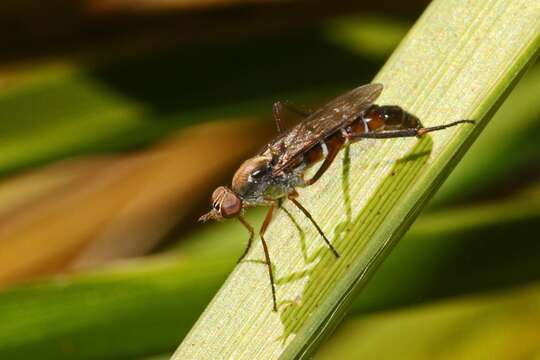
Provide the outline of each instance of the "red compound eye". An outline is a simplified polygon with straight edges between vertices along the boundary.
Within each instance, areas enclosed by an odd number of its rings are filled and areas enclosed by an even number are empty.
[[[222,198],[220,210],[221,210],[221,215],[225,218],[230,218],[234,217],[239,214],[242,208],[242,201],[237,195],[232,192],[227,192],[229,193],[224,194],[223,198]]]

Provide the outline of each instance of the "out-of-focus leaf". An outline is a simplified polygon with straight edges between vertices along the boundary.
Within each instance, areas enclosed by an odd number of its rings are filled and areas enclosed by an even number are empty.
[[[513,359],[536,359],[540,354],[540,286],[536,284],[527,288],[479,297],[463,298],[432,305],[415,307],[410,309],[388,312],[361,318],[351,318],[329,342],[325,344],[314,359],[320,360],[329,359],[453,359],[473,360],[480,359],[502,360]]]
[[[364,17],[352,17],[341,19],[334,21],[328,32],[329,38],[345,47],[357,52],[360,56],[371,56],[375,58],[386,57],[397,45],[401,41],[410,25],[408,22],[401,22],[395,19],[376,17],[362,16]]]
[[[230,262],[195,262],[184,259],[176,262],[146,262],[143,267],[137,262],[120,272],[110,271],[106,274],[88,275],[71,279],[58,279],[36,286],[0,293],[0,313],[2,320],[0,324],[0,357],[7,359],[27,359],[38,353],[41,359],[108,359],[129,358],[172,351],[179,335],[186,333],[211,296],[234,261]]]
[[[227,7],[240,4],[259,3],[267,3],[276,2],[280,0],[130,0],[88,0],[88,6],[92,11],[101,12],[126,11],[140,12],[145,11],[159,11],[176,9],[191,9],[215,7]]]
[[[256,9],[260,11],[270,11],[278,9],[279,13],[273,14],[286,16],[299,10],[303,10],[304,17],[308,17],[319,11],[326,10],[326,14],[340,12],[349,13],[356,10],[373,11],[384,11],[384,13],[408,14],[417,11],[426,5],[426,0],[412,0],[405,3],[398,0],[389,0],[376,2],[372,1],[361,2],[346,0],[331,4],[322,0],[130,0],[88,0],[88,8],[99,13],[111,13],[124,12],[131,13],[164,12],[168,11],[213,8],[230,8],[234,6],[242,8]],[[324,12],[319,16],[324,16]]]
[[[145,152],[90,161],[84,159],[81,164],[74,161],[59,168],[55,167],[7,181],[5,185],[0,184],[0,198],[19,195],[9,209],[4,203],[0,220],[0,283],[4,285],[63,269],[93,266],[112,259],[142,254],[154,247],[177,222],[197,208],[200,201],[223,174],[242,159],[245,154],[256,149],[266,136],[256,122],[227,121],[198,126],[185,131],[162,145]],[[44,177],[52,181],[55,188],[43,195],[43,186],[27,190],[31,183]],[[60,187],[54,183],[62,175],[70,182]]]
[[[176,130],[199,121],[260,115],[270,118],[272,102],[280,99],[304,102],[323,98],[342,89],[358,85],[374,74],[378,60],[348,49],[334,37],[326,35],[332,25],[325,25],[291,33],[286,36],[275,35],[258,38],[204,42],[199,44],[158,46],[158,50],[132,51],[129,56],[113,56],[103,49],[82,59],[70,58],[18,71],[15,78],[26,79],[19,82],[10,77],[10,72],[0,74],[0,79],[6,77],[15,84],[0,91],[0,130],[0,175],[34,165],[73,155],[130,149],[156,141]],[[287,67],[276,67],[275,54],[280,54],[280,62],[287,63]],[[319,72],[321,63],[333,71]]]
[[[540,280],[540,246],[537,240],[537,230],[540,226],[540,192],[536,186],[523,191],[504,201],[458,207],[438,212],[425,213],[421,216],[383,264],[363,293],[355,302],[352,312],[359,313],[429,301],[440,298],[503,288]]]
[[[6,179],[0,182],[0,222],[11,213],[19,211],[23,211],[24,207],[30,204],[42,201],[81,179],[90,175],[106,163],[107,159],[100,157],[90,157],[83,159],[78,159],[71,161],[63,161],[45,168],[30,172]]]

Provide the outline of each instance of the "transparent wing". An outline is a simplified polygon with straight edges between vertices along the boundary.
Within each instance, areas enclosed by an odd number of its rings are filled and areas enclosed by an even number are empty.
[[[285,149],[279,154],[274,167],[274,173],[276,174],[285,170],[290,166],[297,163],[297,159],[299,155],[307,151],[320,142],[340,129],[347,126],[357,118],[360,113],[368,108],[380,95],[383,89],[383,84],[368,84],[354,89],[334,99],[319,109],[289,131],[269,144],[269,146],[278,149]]]

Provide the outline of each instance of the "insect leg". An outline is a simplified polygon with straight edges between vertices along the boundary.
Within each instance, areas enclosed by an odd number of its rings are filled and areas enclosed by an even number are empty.
[[[400,106],[380,106],[374,105],[369,109],[354,123],[345,130],[345,136],[351,140],[365,138],[374,138],[376,139],[402,137],[420,137],[429,132],[441,130],[464,123],[470,123],[474,124],[474,121],[468,120],[462,120],[453,122],[448,124],[430,127],[424,127],[417,117],[405,111]]]
[[[290,194],[288,198],[293,202],[293,204],[297,206],[312,223],[323,238],[326,243],[336,258],[340,257],[339,253],[337,252],[322,230],[305,207],[298,202],[295,198],[295,193],[291,194]]]
[[[284,129],[282,122],[282,114],[285,107],[289,111],[294,113],[302,117],[308,117],[311,113],[296,108],[287,103],[282,102],[278,101],[273,104],[273,114],[277,127],[278,133],[281,133]]]
[[[387,130],[371,132],[357,134],[353,133],[348,134],[347,137],[352,140],[357,139],[365,138],[378,139],[393,138],[404,137],[420,137],[430,132],[441,130],[461,124],[467,123],[472,124],[476,123],[472,120],[460,120],[447,124],[430,127],[422,127],[405,129]]]
[[[241,262],[247,254],[252,244],[252,242],[254,235],[254,231],[252,226],[248,224],[246,220],[241,216],[238,216],[239,221],[244,225],[249,232],[250,234],[248,241],[248,243],[244,252],[238,260],[237,263]]]
[[[461,124],[465,124],[466,123],[471,124],[475,124],[475,120],[458,120],[460,121],[455,121],[450,123],[436,126],[428,127],[423,127],[419,129],[418,130],[418,135],[416,136],[421,136],[427,133],[435,131],[441,130]]]
[[[259,232],[260,236],[269,273],[272,294],[273,304],[273,311],[277,311],[277,307],[275,286],[272,268],[268,247],[266,242],[264,238],[264,234],[272,218],[273,212],[276,206],[276,202],[272,202],[272,203],[269,209],[262,225]]]

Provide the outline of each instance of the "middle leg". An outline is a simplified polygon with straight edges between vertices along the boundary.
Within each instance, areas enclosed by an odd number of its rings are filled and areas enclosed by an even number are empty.
[[[295,206],[307,217],[317,230],[319,233],[323,238],[325,242],[332,252],[337,259],[341,256],[339,254],[333,246],[322,230],[309,212],[304,206],[300,204],[296,198],[297,194],[296,192],[291,194],[288,197]]]

